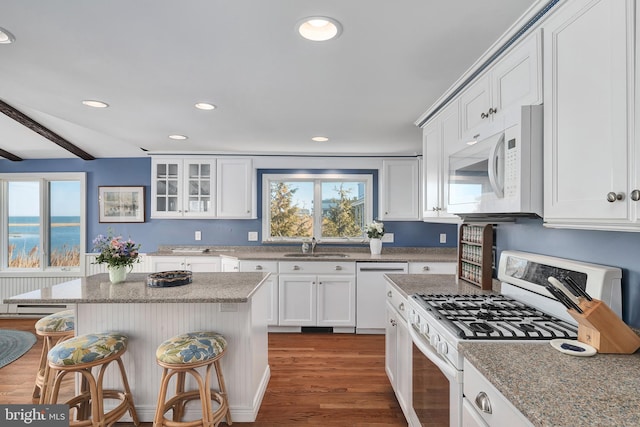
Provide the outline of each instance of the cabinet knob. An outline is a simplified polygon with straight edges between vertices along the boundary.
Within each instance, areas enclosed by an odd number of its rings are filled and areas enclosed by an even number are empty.
[[[443,210],[439,207],[434,207],[433,206],[432,211],[438,212],[437,211]]]
[[[430,269],[430,267],[428,266],[423,266],[422,270],[425,271],[429,271]]]
[[[260,265],[256,265],[255,268],[255,270],[261,270],[264,268]]]
[[[336,267],[335,265],[335,270],[338,271],[342,270],[342,266],[338,265]]]
[[[393,296],[392,291],[388,291],[387,296],[391,298]]]
[[[399,309],[400,311],[404,311],[405,310],[405,306],[404,303],[400,303],[399,305]]]
[[[607,201],[611,203],[615,202],[616,201],[620,201],[624,200],[624,194],[622,193],[609,192],[606,197]]]
[[[489,109],[488,114],[491,115],[497,113],[498,109],[494,107]]]
[[[390,319],[390,324],[395,327],[397,323],[394,319]]]
[[[295,265],[291,268],[294,270],[300,270],[300,267],[297,265]]]
[[[490,414],[492,413],[492,410],[490,400],[488,396],[485,392],[479,392],[475,399],[475,403],[478,408],[483,412]]]
[[[480,119],[485,119],[489,117],[490,116],[486,113],[482,112],[480,116],[482,118]]]
[[[636,189],[631,192],[630,197],[633,201],[639,201],[640,199],[640,190],[639,190]]]

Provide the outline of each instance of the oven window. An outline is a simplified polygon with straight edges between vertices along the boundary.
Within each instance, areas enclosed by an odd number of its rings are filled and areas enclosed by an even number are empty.
[[[450,383],[446,376],[414,345],[412,345],[413,351],[412,382],[413,380],[413,407],[421,426],[437,427],[441,426],[446,427],[450,426]]]

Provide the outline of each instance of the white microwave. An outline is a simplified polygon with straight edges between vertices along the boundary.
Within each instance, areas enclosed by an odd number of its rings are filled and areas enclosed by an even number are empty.
[[[480,141],[473,141],[465,148],[448,156],[448,192],[447,211],[461,216],[504,215],[520,216],[524,214],[542,216],[543,201],[542,114],[542,106],[522,106],[519,123]]]

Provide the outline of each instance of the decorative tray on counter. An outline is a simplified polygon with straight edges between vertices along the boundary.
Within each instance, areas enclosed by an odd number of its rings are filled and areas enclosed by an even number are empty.
[[[173,271],[168,271],[149,274],[147,277],[147,287],[171,287],[180,286],[192,283],[192,272],[185,270],[175,270]]]

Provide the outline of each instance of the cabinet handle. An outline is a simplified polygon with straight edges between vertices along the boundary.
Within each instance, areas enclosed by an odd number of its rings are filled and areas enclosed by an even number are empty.
[[[630,196],[633,201],[639,201],[640,199],[640,190],[639,190],[636,189],[631,192]]]
[[[498,109],[497,111],[497,108],[493,107],[495,108],[490,108],[488,112],[489,116],[490,115],[497,113]]]
[[[261,270],[264,268],[260,265],[256,265],[255,268],[255,270]]]
[[[395,327],[397,323],[394,319],[390,319],[390,324]]]
[[[428,266],[423,266],[423,269],[421,270],[425,271],[429,271],[430,269],[430,267]]]
[[[300,267],[298,265],[294,265],[292,268],[292,270],[300,270]]]
[[[399,309],[400,311],[404,311],[405,310],[405,306],[404,303],[400,303],[399,305]]]
[[[388,291],[387,296],[391,298],[393,296],[392,291]]]
[[[478,408],[483,412],[490,414],[492,413],[492,410],[490,400],[488,396],[485,392],[479,392],[475,399],[475,403]]]
[[[482,112],[480,116],[482,118],[480,119],[485,119],[489,117],[490,116],[486,113]]]
[[[185,269],[190,270],[191,270],[191,264],[189,263],[185,266],[188,267]]]
[[[342,270],[342,266],[338,265],[336,267],[335,265],[335,270],[338,271]]]
[[[442,210],[442,208],[438,207],[433,207],[432,210],[433,211],[437,212],[438,211]]]
[[[617,199],[617,201],[621,201],[624,200],[624,194],[622,193],[609,192],[606,197],[607,201],[611,203],[615,202]]]

